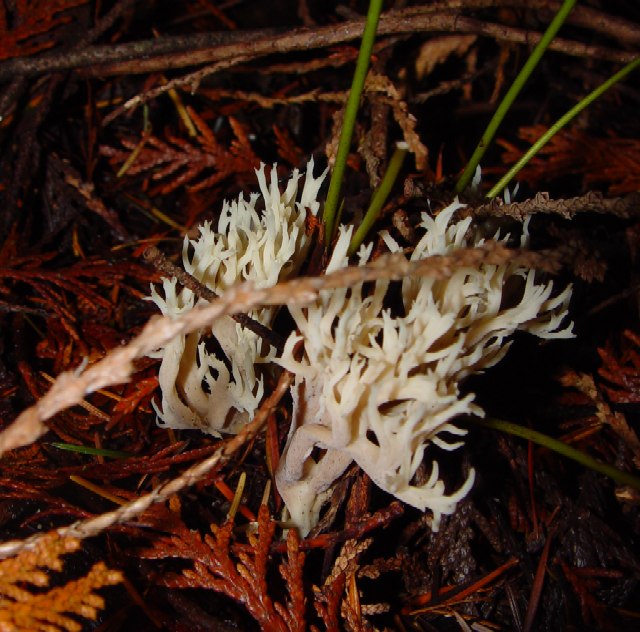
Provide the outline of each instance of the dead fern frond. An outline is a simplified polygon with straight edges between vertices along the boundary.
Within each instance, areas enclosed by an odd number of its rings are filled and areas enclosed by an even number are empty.
[[[262,629],[285,632],[302,632],[305,628],[305,603],[302,576],[304,553],[300,552],[297,535],[290,531],[287,543],[287,557],[280,566],[280,572],[285,582],[288,595],[285,606],[272,598],[267,581],[271,545],[277,524],[271,519],[267,505],[262,505],[259,512],[257,533],[248,536],[248,546],[237,545],[238,553],[232,553],[232,539],[235,526],[231,520],[220,526],[212,525],[212,534],[201,537],[198,533],[185,529],[173,536],[154,540],[152,548],[141,552],[142,557],[155,559],[172,557],[193,560],[193,566],[177,574],[168,574],[160,581],[166,586],[172,588],[205,588],[224,594],[236,602],[243,604]]]
[[[552,179],[570,175],[582,175],[584,187],[589,188],[595,185],[604,185],[609,195],[617,195],[636,192],[640,189],[640,141],[632,138],[606,137],[594,137],[582,130],[574,128],[560,131],[520,173],[519,177],[535,189]],[[524,153],[518,146],[501,139],[498,143],[503,147],[502,164],[514,164]],[[521,127],[518,134],[523,141],[533,144],[547,129],[542,125]]]
[[[289,630],[297,632],[305,632],[305,601],[303,577],[302,572],[305,558],[305,554],[299,550],[299,537],[296,529],[290,529],[287,538],[287,556],[278,569],[286,584],[288,595],[285,607],[277,601],[274,605],[275,609],[285,621]]]
[[[63,556],[77,550],[81,544],[79,540],[53,533],[44,537],[31,549],[25,550],[15,557],[0,561],[0,632],[37,632],[80,631],[83,627],[76,617],[94,620],[104,607],[104,599],[95,593],[102,587],[119,583],[122,579],[121,572],[108,569],[103,562],[96,563],[84,577],[69,582],[62,586],[46,590],[49,585],[51,571],[61,571],[64,565]]]
[[[426,168],[428,153],[427,147],[422,142],[416,131],[417,120],[410,112],[407,104],[396,87],[387,76],[370,71],[368,75],[365,90],[371,93],[377,93],[384,96],[392,110],[394,118],[403,132],[403,138],[409,147],[409,151],[414,154],[417,169],[421,171]]]
[[[367,623],[362,619],[359,604],[354,607],[352,592],[356,574],[359,569],[359,559],[361,554],[368,549],[372,542],[372,537],[361,540],[349,540],[345,542],[339,555],[336,559],[331,572],[321,588],[314,587],[314,604],[318,613],[326,626],[327,630],[338,630],[343,629],[343,625],[339,620],[338,615],[341,614],[344,622],[349,630],[362,630],[367,628]],[[345,588],[348,589],[345,595]],[[353,592],[357,594],[357,589]]]
[[[593,376],[585,373],[577,373],[568,369],[563,375],[561,379],[562,384],[576,389],[588,398],[590,402],[595,408],[595,417],[602,426],[608,426],[619,439],[624,447],[631,452],[635,467],[640,468],[640,440],[634,428],[627,420],[626,416],[619,410],[613,409],[604,396],[603,391],[615,393],[621,391],[616,391],[596,383]],[[619,384],[622,379],[620,371],[616,372],[615,364],[616,360],[614,356],[602,349],[598,350],[606,365],[600,369],[601,375],[615,384]]]
[[[20,56],[32,55],[43,50],[53,47],[56,43],[55,39],[48,39],[44,37],[60,26],[71,21],[70,10],[87,3],[87,0],[51,0],[47,2],[42,2],[30,0],[20,0],[14,3],[1,3],[0,8],[0,60]]]
[[[164,181],[149,192],[153,195],[165,195],[183,186],[189,187],[190,191],[197,191],[209,188],[235,174],[250,174],[261,162],[252,149],[247,129],[236,119],[229,117],[228,121],[234,137],[228,147],[220,143],[215,134],[198,114],[190,107],[186,107],[187,111],[197,130],[195,141],[175,135],[167,131],[164,140],[153,135],[148,136],[142,147],[138,139],[126,137],[119,139],[123,149],[117,149],[107,146],[101,148],[101,154],[108,157],[114,167],[121,167],[130,157],[132,152],[137,150],[138,154],[127,170],[127,175],[149,174],[154,181]]]
[[[611,344],[598,350],[604,365],[597,371],[609,384],[604,386],[604,390],[611,401],[617,404],[625,404],[640,403],[640,335],[627,329],[623,334],[623,345],[620,355],[616,354]]]

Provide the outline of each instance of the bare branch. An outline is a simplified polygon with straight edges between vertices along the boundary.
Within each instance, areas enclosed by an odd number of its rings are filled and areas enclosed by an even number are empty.
[[[527,267],[555,271],[559,265],[558,253],[536,253],[521,249],[509,250],[501,243],[489,241],[480,247],[460,249],[449,255],[440,255],[417,261],[409,261],[400,253],[385,255],[368,265],[343,268],[331,274],[314,277],[302,277],[278,284],[272,287],[258,289],[247,283],[233,287],[218,299],[206,305],[200,306],[178,317],[153,317],[138,336],[125,346],[111,350],[105,357],[88,368],[60,374],[50,389],[36,404],[22,412],[14,422],[0,434],[0,455],[9,450],[31,443],[47,432],[45,421],[64,409],[77,404],[88,394],[102,388],[128,381],[133,371],[133,361],[165,345],[177,336],[205,328],[222,316],[246,312],[261,305],[307,305],[315,300],[321,290],[352,286],[379,279],[399,280],[407,276],[415,275],[441,279],[448,278],[460,267],[475,267],[482,264],[500,265],[508,261]]]
[[[462,214],[468,214],[478,217],[492,216],[497,217],[510,217],[521,221],[530,215],[539,213],[556,214],[566,219],[572,219],[576,214],[588,212],[612,215],[618,217],[625,218],[638,213],[640,206],[640,193],[633,193],[622,197],[606,198],[600,193],[591,191],[584,195],[565,199],[550,199],[548,193],[537,193],[533,198],[517,203],[506,204],[497,199],[473,209],[465,209]]]
[[[0,80],[72,69],[86,68],[88,73],[98,76],[143,73],[226,61],[225,66],[275,53],[326,47],[353,40],[361,36],[364,25],[364,17],[322,27],[290,29],[285,32],[273,30],[218,32],[188,36],[165,37],[116,45],[90,46],[65,52],[47,53],[35,57],[17,58],[0,63]],[[508,26],[487,22],[459,15],[460,10],[503,7],[552,8],[559,3],[542,0],[525,2],[521,0],[451,0],[427,6],[388,11],[381,17],[378,29],[380,35],[412,34],[418,32],[461,32],[481,34],[501,40],[532,45],[538,41],[540,34]],[[637,45],[640,40],[640,29],[636,26],[591,9],[575,8],[569,21],[616,38],[627,44]],[[636,52],[589,45],[556,37],[549,48],[574,56],[598,58],[625,64],[636,56]]]
[[[212,469],[224,465],[237,450],[259,432],[293,381],[293,375],[287,371],[283,371],[276,387],[269,397],[262,403],[253,420],[212,455],[203,461],[194,465],[177,477],[149,493],[126,504],[113,511],[98,515],[94,518],[78,521],[68,526],[57,529],[57,533],[62,537],[71,537],[82,539],[95,536],[116,524],[122,524],[140,515],[153,504],[165,501],[173,495],[203,479]],[[26,549],[33,548],[47,533],[42,533],[23,540],[8,541],[0,544],[0,558],[8,557]]]

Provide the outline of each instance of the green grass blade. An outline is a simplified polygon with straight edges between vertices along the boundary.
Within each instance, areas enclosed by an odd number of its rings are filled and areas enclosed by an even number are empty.
[[[499,127],[514,101],[525,84],[551,42],[578,0],[565,0],[560,9],[536,46],[495,112],[455,187],[455,192],[460,193],[468,186],[478,165],[492,141]]]
[[[132,456],[131,454],[121,451],[98,448],[66,443],[53,442],[49,444],[59,449],[82,454],[94,456],[102,456],[112,458],[128,458]]]
[[[360,225],[352,238],[348,252],[349,257],[356,252],[377,219],[387,199],[396,180],[405,158],[408,150],[408,145],[404,142],[399,142],[396,147],[380,185],[373,195],[370,205]]]
[[[494,419],[482,419],[474,418],[470,420],[473,424],[510,434],[536,443],[577,462],[586,467],[602,474],[610,478],[620,485],[626,485],[640,491],[640,478],[634,475],[598,461],[589,455],[575,448],[535,430],[502,420]]]
[[[336,226],[336,214],[349,151],[354,131],[358,108],[370,62],[370,58],[375,40],[377,27],[383,4],[383,0],[370,0],[368,12],[351,88],[345,109],[345,113],[334,166],[331,177],[323,214],[325,229],[325,237],[327,245],[331,242]]]
[[[631,72],[640,66],[640,56],[627,65],[584,98],[550,127],[500,180],[488,193],[486,197],[491,199],[503,191],[508,184],[540,149],[557,133],[574,118],[607,90],[625,77]]]

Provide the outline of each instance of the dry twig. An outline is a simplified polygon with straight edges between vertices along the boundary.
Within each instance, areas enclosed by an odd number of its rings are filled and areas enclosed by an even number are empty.
[[[85,395],[105,387],[126,382],[133,372],[133,360],[145,356],[178,336],[204,328],[220,317],[248,311],[260,305],[309,305],[322,290],[346,287],[380,279],[398,280],[411,275],[425,276],[438,279],[448,278],[460,267],[475,267],[481,264],[501,265],[508,261],[527,267],[555,271],[559,265],[558,253],[537,253],[520,249],[510,250],[500,243],[490,241],[479,247],[460,249],[449,255],[439,255],[416,261],[409,261],[400,253],[386,255],[367,265],[343,268],[331,274],[315,277],[302,277],[278,284],[269,288],[255,288],[248,282],[230,289],[216,301],[174,318],[168,316],[152,318],[137,337],[124,347],[114,349],[101,360],[88,368],[60,374],[50,390],[36,404],[22,412],[10,427],[0,433],[0,455],[7,451],[33,442],[47,431],[45,421],[60,411],[81,402]]]
[[[501,200],[497,199],[468,211],[475,217],[509,217],[522,221],[529,215],[541,213],[550,214],[556,214],[566,219],[570,219],[580,213],[588,212],[612,215],[618,217],[627,218],[640,210],[640,193],[633,193],[622,197],[606,198],[600,193],[592,191],[584,195],[565,199],[550,199],[549,193],[538,193],[532,198],[519,203],[504,204]]]
[[[205,460],[196,464],[171,481],[113,511],[102,514],[94,518],[83,520],[56,530],[59,536],[81,539],[93,537],[116,524],[122,524],[140,515],[152,505],[166,500],[175,494],[203,479],[213,468],[224,465],[234,453],[260,430],[273,410],[290,387],[293,377],[289,372],[284,371],[275,389],[262,404],[251,423],[247,424],[241,431]],[[16,554],[23,550],[33,548],[48,534],[40,534],[27,539],[8,541],[0,544],[0,558]]]

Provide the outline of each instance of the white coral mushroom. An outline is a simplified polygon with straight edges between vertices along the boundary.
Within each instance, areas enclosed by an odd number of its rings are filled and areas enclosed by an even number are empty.
[[[447,494],[435,459],[427,480],[416,475],[429,445],[451,451],[462,444],[454,439],[466,434],[452,422],[461,414],[483,415],[470,394],[460,396],[461,380],[498,362],[510,347],[507,338],[518,328],[544,338],[572,336],[570,327],[562,328],[572,288],[553,297],[551,283],[537,283],[534,271],[508,264],[458,268],[449,279],[406,278],[400,287],[401,305],[385,308],[389,283],[382,280],[363,288],[323,290],[315,303],[306,308],[288,307],[299,331],[288,338],[281,359],[259,338],[227,317],[216,321],[210,331],[180,336],[159,351],[162,403],[157,412],[163,424],[175,428],[199,428],[212,434],[237,432],[258,407],[263,394],[263,383],[256,373],[256,364],[274,360],[295,373],[293,422],[275,480],[294,523],[305,535],[316,523],[330,485],[355,461],[380,488],[418,509],[431,509],[436,530],[441,515],[451,513],[473,484],[473,470],[459,489]],[[270,286],[296,273],[310,244],[304,230],[307,213],[318,214],[317,193],[326,173],[314,179],[312,160],[297,203],[300,174],[295,170],[283,194],[279,190],[275,168],[268,184],[263,165],[257,172],[261,193],[225,204],[215,233],[209,223],[201,226],[199,239],[183,243],[183,262],[188,273],[217,293],[240,281],[251,280],[259,287]],[[471,219],[451,223],[452,214],[461,206],[457,201],[434,218],[422,216],[423,237],[414,249],[412,260],[481,243],[468,237]],[[176,280],[163,280],[163,297],[153,288],[151,297],[165,314],[177,314],[193,308],[197,300],[189,289],[177,290]],[[345,267],[352,230],[342,227],[327,272]],[[262,324],[271,325],[275,311],[265,307],[250,314]],[[506,299],[503,290],[520,279],[519,300]],[[388,233],[382,236],[391,252],[401,249]],[[217,341],[218,351],[210,351],[204,338],[210,333]],[[304,358],[296,359],[294,349],[301,339],[304,343]],[[372,247],[360,249],[360,264],[368,261]],[[528,240],[525,224],[523,244]]]
[[[432,510],[436,530],[441,514],[450,514],[472,486],[474,474],[471,470],[464,484],[452,494],[446,494],[435,459],[428,480],[417,482],[415,476],[430,443],[449,451],[462,445],[447,438],[466,434],[451,422],[458,414],[483,414],[473,402],[473,394],[460,397],[459,382],[468,375],[495,364],[509,348],[506,340],[517,328],[544,337],[571,337],[570,327],[561,328],[572,289],[552,298],[552,284],[535,283],[534,272],[512,265],[484,265],[478,268],[459,268],[449,279],[409,278],[402,283],[403,314],[395,316],[383,305],[389,282],[377,282],[367,294],[362,287],[323,291],[319,299],[308,308],[289,308],[300,333],[290,335],[279,363],[296,374],[293,421],[285,450],[275,479],[294,523],[304,535],[316,524],[328,488],[354,460],[379,487],[416,508]],[[414,250],[412,260],[470,245],[466,237],[471,219],[450,224],[451,216],[461,205],[455,202],[433,219],[424,214],[421,224],[427,231]],[[345,266],[352,229],[342,229],[328,271]],[[503,287],[512,277],[522,277],[524,286],[520,300],[514,306],[504,307]],[[293,349],[302,338],[306,355],[300,362],[294,358]],[[383,236],[391,250],[400,250],[389,234]],[[359,251],[361,265],[370,257],[370,248]]]
[[[319,208],[317,194],[327,171],[317,177],[313,177],[313,158],[308,165],[303,188],[299,193],[300,172],[294,170],[283,193],[279,190],[277,173],[274,165],[268,184],[263,164],[256,172],[261,194],[252,194],[247,201],[241,194],[238,200],[224,203],[216,233],[208,222],[200,227],[200,237],[195,240],[184,239],[182,262],[186,271],[214,292],[219,293],[241,280],[251,280],[258,288],[271,286],[297,272],[309,246],[305,230],[305,221],[309,212],[315,216]],[[198,332],[178,337],[154,355],[162,358],[159,380],[162,391],[162,404],[156,411],[162,423],[168,427],[189,429],[198,428],[215,435],[221,432],[234,433],[253,415],[263,396],[263,381],[257,378],[255,364],[271,360],[273,353],[256,334],[243,328],[228,316],[216,321],[210,331],[225,357],[208,350],[205,340],[207,332]],[[165,314],[176,315],[193,308],[197,301],[193,292],[187,288],[177,291],[175,279],[163,279],[163,297],[152,287],[151,298]],[[264,308],[249,314],[263,325],[270,325],[275,312],[273,308]]]

